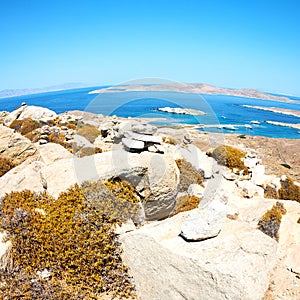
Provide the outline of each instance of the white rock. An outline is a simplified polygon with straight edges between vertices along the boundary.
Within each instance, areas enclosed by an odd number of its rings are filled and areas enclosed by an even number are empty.
[[[237,185],[241,190],[243,197],[252,198],[255,196],[265,197],[264,196],[264,189],[256,185],[252,182],[250,181],[244,180],[242,181],[237,181]]]
[[[154,134],[157,130],[157,127],[154,126],[149,124],[142,124],[138,122],[137,123],[133,123],[131,126],[131,130],[134,132],[142,134],[146,134],[150,135]]]
[[[20,165],[12,169],[1,177],[0,178],[0,198],[4,196],[6,193],[10,193],[12,191],[21,191],[27,189],[36,192],[41,192],[45,191],[45,183],[43,178],[41,174],[41,170],[45,165],[41,162],[27,160]]]
[[[131,150],[131,149],[134,150],[140,150],[144,149],[145,145],[146,144],[142,141],[139,141],[127,138],[122,138],[122,142],[125,147]]]
[[[188,191],[189,196],[195,196],[199,198],[202,198],[204,194],[205,190],[206,189],[198,184],[191,184],[189,187],[187,193]]]
[[[261,300],[269,285],[269,277],[276,263],[276,251],[277,243],[261,232],[246,224],[237,220],[232,221],[227,218],[221,232],[217,237],[200,242],[188,243],[178,236],[183,221],[186,215],[182,213],[160,222],[156,222],[144,226],[140,229],[121,235],[121,239],[123,251],[122,257],[125,264],[129,267],[129,271],[136,285],[138,299],[149,300],[172,299],[176,300],[189,299],[205,299],[224,300],[228,299]]]
[[[265,173],[265,166],[263,165],[256,165],[256,166],[252,168],[252,174],[251,181],[255,184],[261,186],[263,186],[266,180]]]
[[[8,115],[4,120],[4,124],[8,126],[15,120],[20,120],[28,118],[39,121],[44,121],[46,122],[50,120],[54,120],[57,116],[57,114],[53,111],[49,109],[42,107],[34,106],[30,106],[24,105],[15,110]]]
[[[0,271],[6,269],[7,266],[10,262],[9,252],[11,247],[11,242],[9,241],[4,242],[5,238],[6,238],[6,234],[4,232],[0,232]]]
[[[188,217],[183,223],[181,229],[181,234],[186,240],[191,241],[199,241],[203,240],[217,236],[220,232],[226,217],[227,210],[226,205],[218,201],[213,201],[209,203],[208,202],[207,206],[199,208],[193,210]]]
[[[72,158],[73,156],[71,153],[62,146],[58,144],[54,143],[47,143],[49,144],[37,146],[40,156],[40,161],[41,161],[47,165],[59,160],[68,158]]]
[[[33,156],[37,156],[37,149],[35,145],[28,139],[22,136],[22,135],[7,127],[0,124],[0,156],[11,158],[15,163],[21,163],[29,157]]]
[[[143,134],[137,133],[130,131],[125,131],[124,134],[125,137],[131,139],[146,142],[155,143],[159,144],[162,143],[162,137],[158,136],[155,136]]]

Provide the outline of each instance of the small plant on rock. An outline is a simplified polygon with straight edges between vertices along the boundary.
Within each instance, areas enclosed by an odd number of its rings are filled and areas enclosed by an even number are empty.
[[[191,184],[197,184],[201,185],[203,181],[203,178],[201,174],[195,170],[191,163],[188,162],[184,159],[177,159],[176,162],[178,168],[180,172],[179,192],[186,192]]]
[[[10,170],[16,166],[10,158],[4,157],[0,157],[0,177],[2,176]]]
[[[179,197],[176,201],[175,207],[170,215],[171,216],[173,216],[181,212],[188,211],[197,208],[201,200],[202,199],[195,196],[184,195],[186,196]]]
[[[296,184],[295,183],[292,178],[288,177],[283,181],[281,183],[281,187],[278,191],[279,199],[292,200],[299,202],[300,202],[300,186]]]
[[[277,241],[279,240],[279,232],[282,216],[282,215],[286,214],[286,209],[285,209],[283,204],[279,202],[276,202],[276,204],[262,216],[258,223],[258,229],[262,231],[264,233]]]
[[[211,154],[212,157],[221,165],[227,166],[228,168],[233,169],[237,169],[244,172],[244,174],[248,174],[248,168],[243,164],[245,163],[241,160],[245,157],[245,153],[240,150],[230,146],[224,145],[220,145],[222,146],[217,147]]]

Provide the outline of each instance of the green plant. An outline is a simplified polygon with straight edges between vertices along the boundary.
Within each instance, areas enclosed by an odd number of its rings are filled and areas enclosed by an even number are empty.
[[[285,209],[283,204],[279,202],[276,202],[276,204],[262,216],[258,223],[258,229],[262,231],[264,233],[277,241],[279,240],[279,232],[282,216],[282,215],[286,214],[286,209]]]
[[[241,139],[246,139],[246,135],[244,134],[236,136]]]
[[[92,143],[94,142],[96,138],[100,135],[101,132],[98,129],[98,128],[92,125],[88,124],[80,123],[82,124],[78,124],[77,134],[82,136],[86,138],[86,139]]]
[[[3,284],[0,287],[0,293],[4,299],[98,299],[104,293],[110,293],[111,297],[126,298],[135,297],[134,289],[126,267],[122,264],[120,245],[114,231],[115,225],[125,219],[124,215],[120,213],[115,213],[116,207],[120,210],[124,207],[125,200],[121,199],[122,206],[116,197],[102,183],[84,183],[82,187],[75,186],[59,196],[56,200],[46,194],[38,194],[27,191],[11,193],[5,196],[1,203],[0,225],[1,231],[6,231],[7,237],[12,243],[11,253],[12,265],[0,274],[0,279]],[[49,277],[42,278],[37,274],[44,270],[49,270]]]
[[[283,181],[281,181],[281,187],[278,191],[279,199],[292,200],[296,200],[294,201],[300,202],[300,186],[296,184],[295,183],[292,178],[288,177]]]
[[[185,195],[186,196],[179,197],[176,201],[175,207],[170,216],[173,216],[181,212],[188,211],[197,208],[201,200],[202,199],[195,196],[191,196]]]
[[[14,162],[9,158],[5,157],[0,157],[0,177],[2,176],[10,170],[16,166]]]
[[[229,167],[231,169],[237,168],[240,171],[244,171],[244,174],[248,174],[248,169],[244,164],[243,160],[241,159],[245,157],[245,153],[240,150],[230,146],[225,145],[221,145],[214,149],[211,155],[219,164]]]
[[[201,185],[203,181],[203,178],[201,174],[195,170],[191,163],[188,162],[184,159],[177,159],[176,162],[178,168],[180,172],[179,192],[185,192],[191,184],[199,184]]]
[[[284,163],[280,165],[284,167],[290,169],[291,169],[291,166],[288,164]]]

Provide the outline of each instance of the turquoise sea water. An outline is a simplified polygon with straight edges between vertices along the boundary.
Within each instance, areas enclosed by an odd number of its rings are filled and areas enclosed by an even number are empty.
[[[300,123],[300,118],[297,117],[243,107],[242,105],[273,107],[286,108],[300,111],[300,103],[287,103],[221,95],[203,95],[173,92],[128,92],[106,93],[98,95],[87,94],[88,92],[94,90],[95,86],[91,88],[77,89],[65,91],[53,92],[0,99],[0,110],[12,111],[24,101],[29,105],[34,105],[46,107],[60,113],[70,110],[80,110],[109,115],[115,115],[125,117],[140,117],[161,118],[154,121],[158,124],[171,125],[175,125],[179,123],[215,125],[222,124],[231,124],[236,126],[237,130],[233,131],[223,129],[223,133],[234,133],[272,137],[281,138],[300,138],[299,130],[286,127],[277,126],[265,123],[266,120],[287,123]],[[208,114],[202,116],[178,115],[155,111],[156,108],[165,106],[191,108],[204,111]],[[244,125],[256,120],[262,123],[259,125],[251,125],[252,129],[245,128]],[[220,129],[214,128],[206,128],[205,131],[220,131]]]

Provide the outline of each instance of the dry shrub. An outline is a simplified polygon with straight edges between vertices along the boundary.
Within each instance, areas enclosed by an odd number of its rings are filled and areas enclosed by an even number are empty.
[[[0,157],[0,177],[2,176],[10,170],[16,166],[14,162],[9,158],[5,157]]]
[[[201,174],[195,170],[191,163],[188,162],[184,159],[177,159],[176,162],[180,172],[179,192],[183,192],[187,191],[189,186],[192,184],[202,184],[203,180],[203,178]]]
[[[188,211],[197,208],[201,200],[201,199],[195,196],[190,196],[187,195],[177,198],[176,202],[175,207],[170,216],[173,216],[181,212]]]
[[[293,200],[299,202],[300,202],[300,186],[296,185],[293,180],[292,178],[288,177],[285,179],[287,180],[281,181],[281,187],[278,191],[279,199],[289,200]]]
[[[59,196],[57,200],[46,194],[38,194],[27,191],[9,193],[1,202],[0,229],[7,231],[8,239],[12,241],[11,257],[13,261],[12,267],[4,271],[0,275],[1,282],[0,293],[3,299],[99,299],[103,293],[110,293],[111,298],[129,298],[135,296],[134,289],[126,267],[122,264],[120,244],[114,232],[114,227],[119,220],[120,212],[116,213],[116,208],[120,210],[126,206],[123,198],[118,203],[118,198],[108,191],[102,183],[85,183],[83,187],[75,186]],[[46,269],[50,272],[50,276],[46,278],[39,277],[37,273]],[[133,204],[129,200],[125,202]],[[124,214],[121,219],[125,219]]]
[[[278,192],[276,189],[276,187],[271,185],[267,185],[264,189],[264,197],[266,198],[275,199],[279,199]]]
[[[240,150],[230,146],[225,145],[221,145],[216,148],[211,154],[212,157],[221,165],[223,165],[228,167],[231,169],[237,168],[240,171],[244,170],[244,174],[248,174],[248,169],[244,164],[243,160],[241,159],[245,157],[245,153]]]
[[[79,149],[75,146],[73,146],[73,153],[77,155],[75,156],[81,157],[90,156],[98,153],[102,153],[102,149],[98,147],[83,147]]]
[[[68,149],[67,144],[65,140],[65,136],[62,134],[55,133],[51,133],[48,137],[48,141],[54,143],[59,144],[64,147]]]
[[[279,240],[279,232],[282,216],[282,215],[286,214],[286,209],[285,209],[283,204],[279,202],[276,202],[276,204],[262,216],[258,223],[258,229],[262,231],[264,233],[277,241]]]
[[[100,135],[100,132],[97,127],[93,126],[93,125],[81,123],[78,126],[77,134],[82,136],[86,138],[86,139],[92,143],[94,143],[95,139]]]
[[[29,118],[25,118],[27,119],[19,120],[14,120],[10,126],[10,128],[14,129],[14,130],[23,135],[25,135],[41,127],[41,124],[37,121],[35,121]]]

